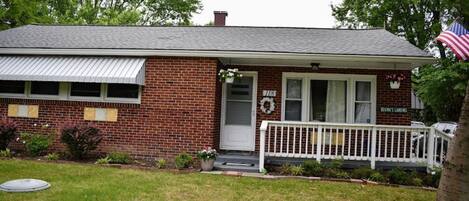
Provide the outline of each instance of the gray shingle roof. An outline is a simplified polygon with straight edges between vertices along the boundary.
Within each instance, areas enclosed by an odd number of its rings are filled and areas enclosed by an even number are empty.
[[[79,49],[139,49],[162,50],[186,50],[219,51],[262,52],[272,52],[318,54],[372,55],[387,56],[399,56],[428,57],[429,55],[403,39],[392,34],[383,29],[352,30],[340,29],[300,28],[262,27],[154,27],[132,26],[73,26],[29,25],[0,32],[0,48],[55,48],[60,49],[64,48]]]

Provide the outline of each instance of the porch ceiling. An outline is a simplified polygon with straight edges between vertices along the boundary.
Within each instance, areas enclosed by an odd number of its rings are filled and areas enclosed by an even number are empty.
[[[355,57],[324,57],[296,58],[240,58],[242,57],[234,58],[223,57],[218,59],[225,65],[240,66],[275,66],[298,67],[311,67],[311,63],[319,63],[321,68],[344,68],[367,69],[382,69],[405,70],[410,70],[424,64],[429,64],[434,61],[428,60],[422,60],[418,61],[407,58],[360,58],[359,56]]]

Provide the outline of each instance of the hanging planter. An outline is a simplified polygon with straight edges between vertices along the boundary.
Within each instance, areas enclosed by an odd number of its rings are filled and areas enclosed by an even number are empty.
[[[241,78],[242,76],[242,74],[238,72],[238,69],[234,68],[236,69],[226,69],[228,70],[221,69],[218,74],[220,82],[229,83],[233,83],[235,79]]]
[[[393,89],[399,89],[400,87],[400,82],[398,81],[390,81],[389,84],[390,84],[390,88]]]
[[[391,74],[386,76],[386,80],[389,81],[390,87],[392,89],[399,89],[401,81],[405,80],[406,79],[405,75],[401,73],[402,74]]]

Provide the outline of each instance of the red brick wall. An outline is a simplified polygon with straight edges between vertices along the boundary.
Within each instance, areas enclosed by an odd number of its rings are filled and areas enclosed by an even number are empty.
[[[258,101],[262,99],[262,90],[277,90],[277,96],[273,99],[277,104],[274,112],[268,115],[261,112],[258,104],[257,109],[256,142],[256,150],[258,150],[259,138],[259,126],[263,120],[281,120],[281,115],[282,107],[281,103],[282,87],[282,72],[297,72],[320,73],[353,74],[377,75],[377,84],[376,88],[377,92],[376,115],[376,124],[403,125],[410,125],[411,118],[410,113],[384,113],[380,112],[380,107],[401,107],[410,108],[411,100],[411,84],[409,79],[407,79],[401,83],[400,89],[394,90],[389,88],[389,82],[385,80],[385,76],[389,74],[402,73],[408,78],[410,78],[411,73],[410,70],[380,70],[358,69],[342,69],[322,68],[317,71],[312,71],[311,68],[291,67],[255,67],[237,66],[238,70],[251,71],[258,71],[258,95],[257,99]]]
[[[21,130],[31,130],[33,123],[50,124],[54,130],[66,121],[86,123],[83,119],[83,111],[85,106],[92,107],[110,107],[119,109],[117,122],[92,122],[104,132],[104,138],[99,147],[99,152],[121,151],[127,152],[136,157],[170,157],[182,152],[193,153],[206,146],[214,146],[217,141],[219,122],[219,100],[216,92],[217,90],[217,60],[208,58],[151,57],[146,61],[146,83],[143,89],[141,104],[122,104],[64,101],[36,100],[0,99],[0,118],[7,115],[7,103],[34,104],[39,104],[39,119],[17,118],[11,118],[20,124]],[[57,139],[54,148],[62,148]]]

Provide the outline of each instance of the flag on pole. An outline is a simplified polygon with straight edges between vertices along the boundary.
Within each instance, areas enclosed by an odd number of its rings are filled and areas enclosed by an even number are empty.
[[[459,60],[468,60],[469,58],[469,32],[468,30],[464,28],[464,26],[455,21],[449,26],[447,30],[441,33],[436,39],[436,40],[441,42],[445,44],[449,47]]]

